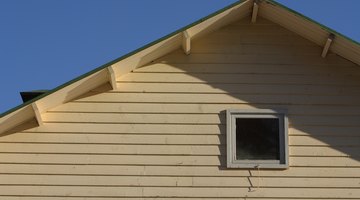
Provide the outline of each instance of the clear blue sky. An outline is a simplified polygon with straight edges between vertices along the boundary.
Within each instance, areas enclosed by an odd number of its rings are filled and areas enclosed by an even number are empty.
[[[1,92],[0,101],[0,113],[12,108],[22,103],[19,92],[40,89],[51,89],[146,44],[232,3],[237,0],[184,0],[178,1],[160,0],[32,0],[0,0],[0,88]],[[279,2],[355,40],[360,42],[360,0],[276,0]]]

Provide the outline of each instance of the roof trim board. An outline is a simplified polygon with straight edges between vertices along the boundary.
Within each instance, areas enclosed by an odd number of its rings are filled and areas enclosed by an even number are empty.
[[[333,33],[336,37],[332,42],[332,44],[329,49],[331,51],[359,65],[360,65],[360,44],[327,27],[308,18],[297,12],[287,8],[282,5],[271,0],[264,0],[260,5],[259,11],[259,15],[275,23],[280,25],[289,30],[294,32],[303,37],[323,47],[326,44],[329,34]]]
[[[266,1],[276,5],[277,6],[281,7],[281,8],[299,16],[300,17],[305,19],[319,26],[325,30],[327,30],[329,32],[333,33],[338,36],[340,36],[344,38],[349,41],[353,42],[355,44],[360,45],[360,43],[338,32],[316,21],[294,10],[283,5],[279,3],[274,0],[264,0]]]
[[[188,35],[186,39],[186,49],[185,53],[190,52],[190,43],[189,39],[193,40],[241,18],[250,15],[253,9],[254,0],[241,0],[190,24],[125,55],[120,57],[53,89],[46,93],[28,102],[22,104],[1,114],[0,115],[0,133],[29,120],[36,117],[36,113],[32,112],[31,104],[35,102],[39,111],[38,115],[55,106],[69,101],[87,92],[96,87],[108,82],[114,87],[116,82],[116,78],[148,63],[178,48],[182,48],[185,31]],[[299,33],[300,35],[322,46],[329,33],[334,33],[337,37],[331,46],[331,50],[348,59],[360,64],[360,44],[319,23],[312,20],[307,17],[272,0],[264,0],[258,4],[259,10],[258,15],[262,16],[291,30],[295,31],[293,26],[294,22],[288,23],[281,22],[276,14],[280,15],[283,14],[292,15],[291,20],[296,20],[300,27],[306,25],[320,27],[321,31],[315,32],[308,35]],[[275,15],[270,13],[274,11]],[[326,38],[323,37],[326,33]]]

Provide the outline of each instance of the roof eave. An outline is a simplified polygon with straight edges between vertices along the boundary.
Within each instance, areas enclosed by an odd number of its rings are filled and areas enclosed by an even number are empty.
[[[299,13],[273,0],[264,0],[260,5],[259,15],[282,26],[287,29],[294,32],[307,39],[321,46],[325,45],[329,35],[334,34],[335,38],[329,50],[358,65],[360,65],[360,43],[357,42],[339,33],[334,30]]]
[[[241,0],[228,6],[192,23],[142,47],[116,59],[59,86],[27,102],[0,114],[0,134],[37,116],[33,108],[35,103],[39,113],[42,113],[60,104],[65,103],[107,82],[114,84],[113,76],[118,77],[127,73],[134,69],[142,66],[180,47],[182,42],[182,32],[186,31],[191,34],[191,38],[195,39],[207,33],[215,30],[244,16],[248,15],[248,12],[241,12],[241,10],[247,11],[251,4],[251,0]],[[108,74],[110,70],[114,73],[112,75]],[[106,69],[111,66],[111,70]]]

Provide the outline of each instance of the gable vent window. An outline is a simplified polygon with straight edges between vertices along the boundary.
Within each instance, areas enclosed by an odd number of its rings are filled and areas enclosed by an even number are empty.
[[[287,134],[288,124],[286,114],[286,112],[282,110],[276,110],[257,109],[253,110],[227,110],[227,168],[288,168],[288,149]]]

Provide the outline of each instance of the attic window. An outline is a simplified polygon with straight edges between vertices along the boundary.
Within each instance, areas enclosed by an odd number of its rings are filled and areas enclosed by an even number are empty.
[[[287,119],[284,111],[258,109],[254,110],[227,110],[227,168],[288,168],[287,134]]]

